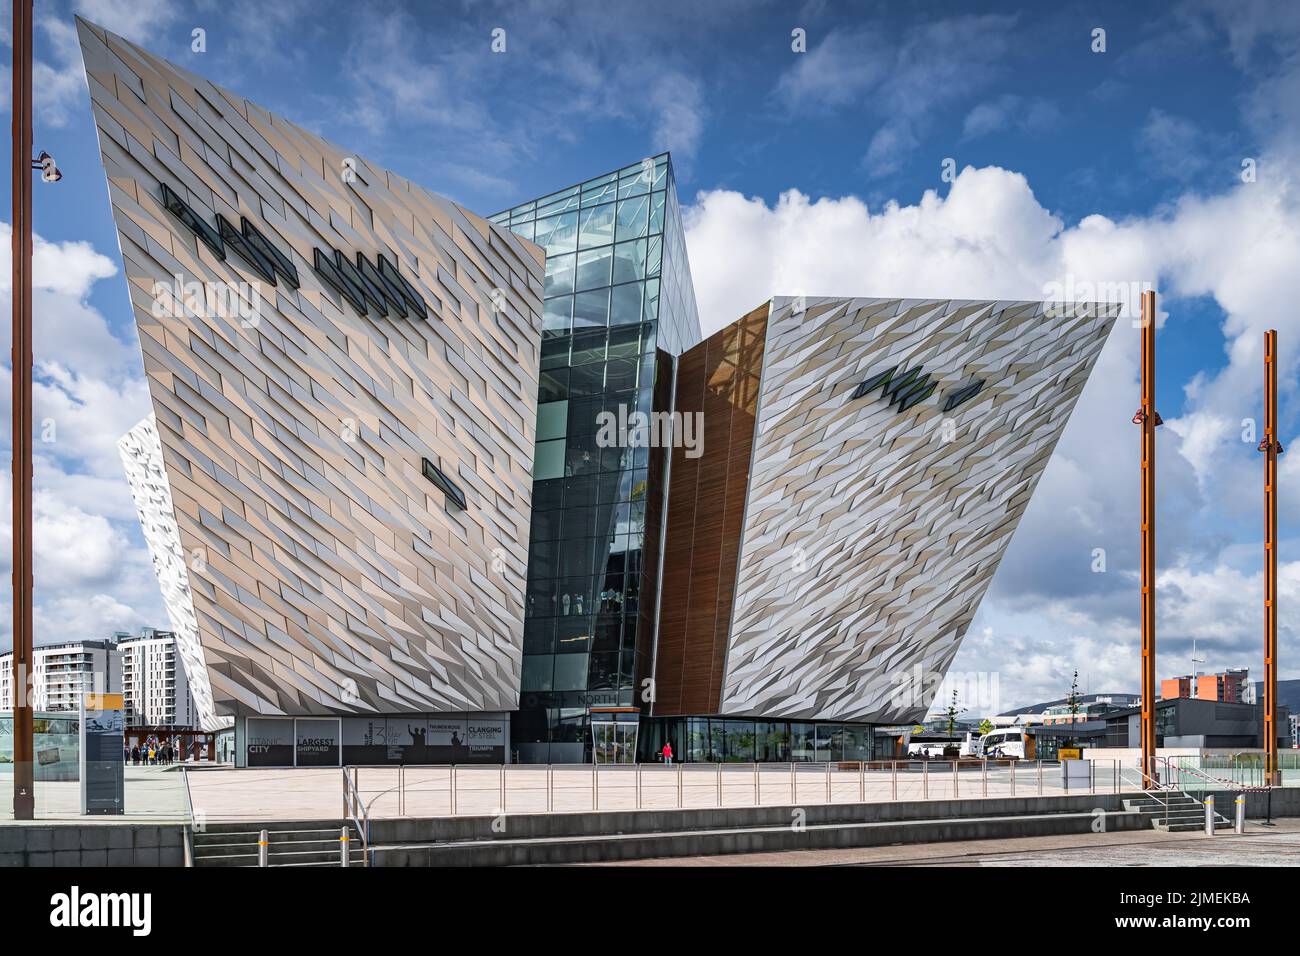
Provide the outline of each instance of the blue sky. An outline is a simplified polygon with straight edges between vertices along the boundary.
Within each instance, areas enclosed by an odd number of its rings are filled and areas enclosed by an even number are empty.
[[[37,145],[57,156],[65,180],[35,187],[37,232],[49,243],[47,271],[38,274],[38,416],[56,421],[60,438],[38,449],[38,641],[165,621],[111,442],[149,409],[71,16],[76,12],[485,214],[661,150],[673,151],[705,331],[725,325],[772,293],[1042,297],[1047,283],[1153,283],[1161,292],[1162,510],[1162,676],[1187,670],[1192,637],[1209,665],[1259,668],[1259,456],[1239,437],[1241,419],[1260,415],[1258,341],[1265,326],[1282,330],[1284,439],[1296,433],[1294,362],[1300,327],[1286,296],[1300,261],[1293,173],[1300,148],[1300,14],[1266,3],[777,3],[305,3],[37,0]],[[1136,436],[1127,420],[1136,404],[1136,333],[1123,321],[1117,328],[956,663],[959,673],[997,673],[1002,707],[1064,693],[1077,666],[1093,690],[1136,689]],[[1294,540],[1300,509],[1284,502],[1283,673],[1300,642],[1287,598],[1300,583]],[[1092,572],[1094,548],[1106,549],[1107,571]],[[505,30],[505,53],[492,53],[493,29]],[[191,50],[193,29],[205,30],[206,52]],[[792,50],[792,30],[805,31],[806,53]],[[1256,181],[1242,182],[1242,160],[1255,162]],[[1095,29],[1105,30],[1105,52],[1093,52]],[[957,182],[940,175],[950,158]]]

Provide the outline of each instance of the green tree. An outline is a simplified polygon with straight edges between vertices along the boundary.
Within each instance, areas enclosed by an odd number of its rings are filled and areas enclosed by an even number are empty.
[[[1072,727],[1078,720],[1081,707],[1081,702],[1078,690],[1078,674],[1077,669],[1074,672],[1070,693],[1068,697],[1068,703]],[[1073,747],[1076,745],[1076,740],[1072,736],[1065,741],[1068,746]]]
[[[989,734],[994,728],[994,726],[990,719],[986,717],[981,722],[978,727],[978,731],[980,735]]]
[[[954,736],[956,731],[956,722],[958,717],[965,712],[965,708],[960,708],[959,704],[958,691],[954,689],[950,703],[943,713],[945,719],[948,736]]]

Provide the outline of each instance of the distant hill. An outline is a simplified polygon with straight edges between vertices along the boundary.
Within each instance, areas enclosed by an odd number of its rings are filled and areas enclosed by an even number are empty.
[[[998,716],[1016,716],[1034,713],[1043,713],[1048,707],[1066,705],[1069,701],[1068,696],[1054,700],[1002,711]],[[1101,692],[1103,693],[1081,694],[1077,697],[1080,703],[1090,703],[1102,698],[1113,698],[1117,696],[1135,696],[1122,692]]]
[[[1278,704],[1289,709],[1290,713],[1300,713],[1300,678],[1278,681]],[[1049,707],[1068,704],[1068,696],[1055,700],[1028,705],[1004,711],[999,716],[1015,716],[1034,713],[1041,713]],[[1101,697],[1116,697],[1116,693],[1081,694],[1079,698],[1081,703],[1087,703]],[[1255,681],[1256,702],[1263,702],[1263,681]]]

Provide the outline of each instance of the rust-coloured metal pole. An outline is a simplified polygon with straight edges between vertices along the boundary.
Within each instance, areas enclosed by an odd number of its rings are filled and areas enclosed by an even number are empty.
[[[1264,385],[1265,399],[1265,477],[1264,481],[1265,515],[1264,612],[1265,627],[1264,642],[1264,711],[1265,783],[1270,786],[1280,785],[1276,721],[1277,701],[1277,520],[1277,456],[1281,448],[1278,433],[1277,406],[1277,331],[1270,330],[1265,333]]]
[[[32,532],[32,198],[32,0],[13,0],[12,151],[12,444],[12,524],[13,664],[14,818],[19,821],[35,818],[33,717],[29,688],[32,672],[33,639]]]
[[[1140,746],[1144,787],[1150,787],[1158,783],[1156,772],[1156,735],[1155,731],[1156,675],[1155,635],[1156,605],[1155,577],[1156,571],[1155,520],[1156,515],[1155,430],[1160,421],[1155,409],[1155,357],[1156,297],[1154,291],[1146,291],[1142,299],[1141,348],[1141,406],[1138,418],[1142,428],[1141,449],[1141,691]]]

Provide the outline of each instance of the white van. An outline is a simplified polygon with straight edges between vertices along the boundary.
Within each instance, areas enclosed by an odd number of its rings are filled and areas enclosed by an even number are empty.
[[[1026,759],[1026,735],[1022,729],[998,729],[981,736],[978,747],[978,755],[985,759]]]

